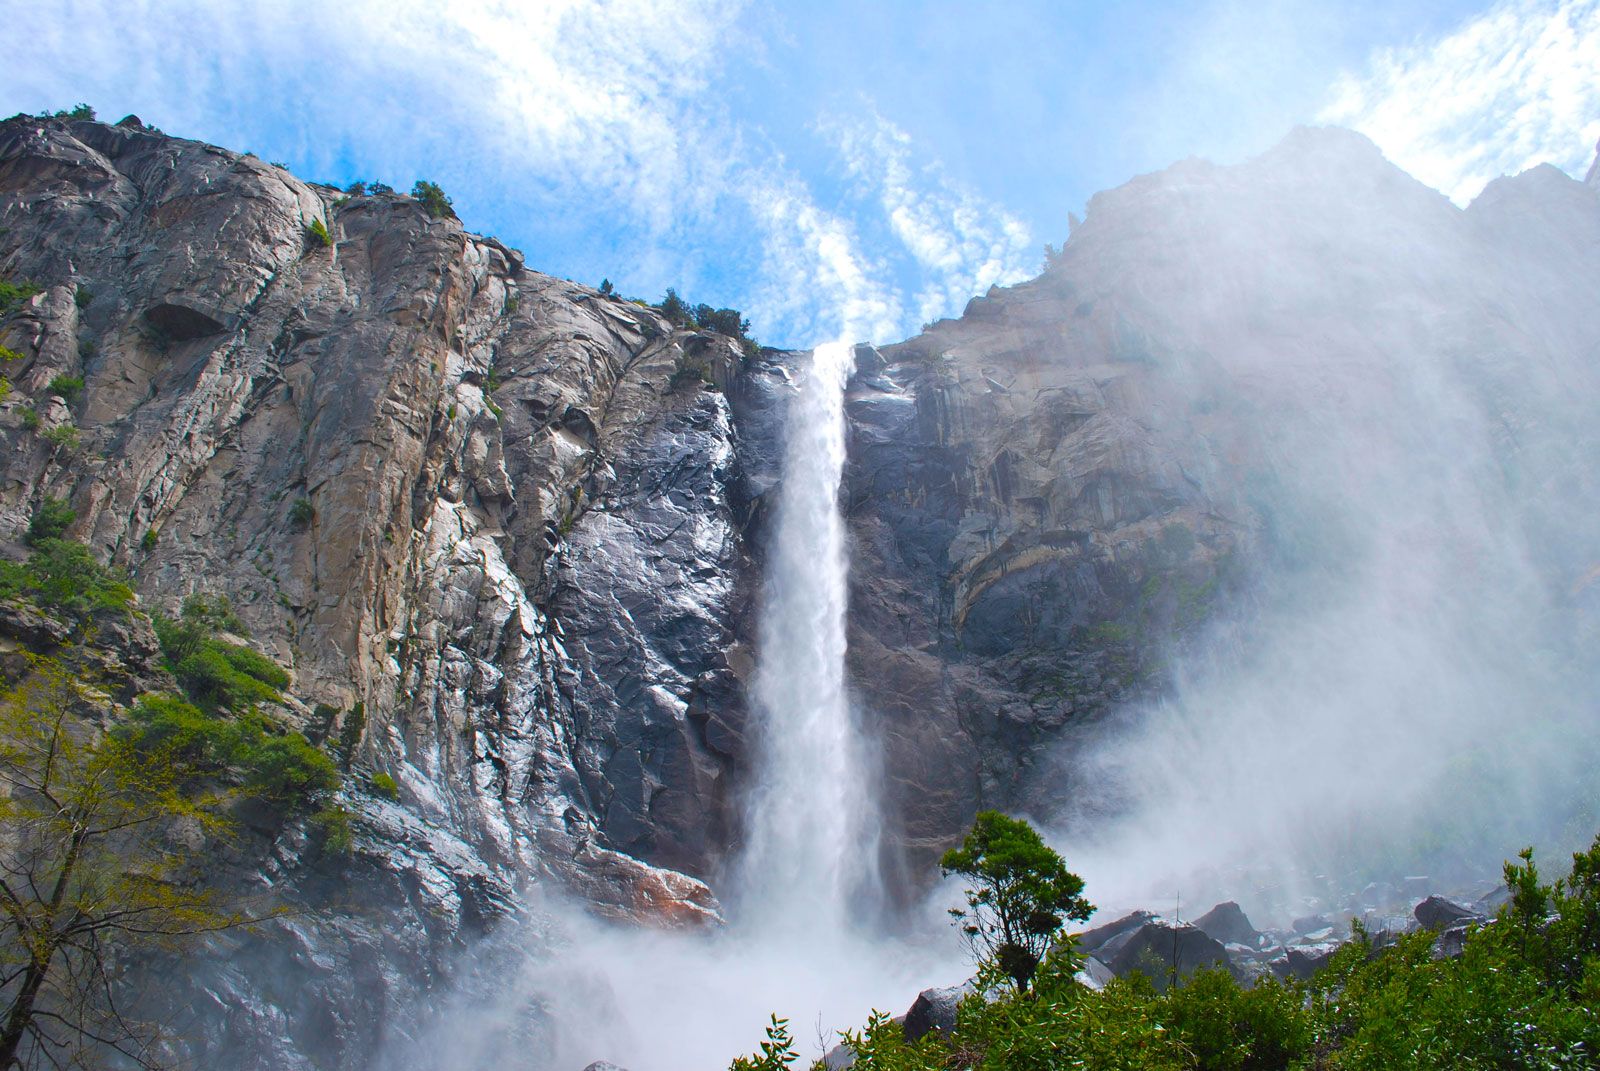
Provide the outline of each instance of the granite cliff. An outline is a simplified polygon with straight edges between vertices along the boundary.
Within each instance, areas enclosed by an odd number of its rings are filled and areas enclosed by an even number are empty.
[[[748,681],[764,531],[794,353],[743,354],[729,338],[674,328],[654,310],[531,270],[518,253],[393,193],[350,196],[240,154],[123,124],[18,117],[0,125],[0,274],[42,288],[0,320],[12,393],[0,403],[0,540],[17,541],[46,497],[67,498],[78,514],[70,534],[131,576],[145,607],[173,609],[190,593],[227,594],[261,649],[293,672],[287,715],[314,741],[354,740],[347,791],[357,835],[349,858],[321,858],[298,827],[259,830],[236,869],[306,911],[292,921],[215,947],[199,970],[195,1053],[241,1066],[365,1067],[425,993],[447,985],[463,943],[512,911],[530,882],[571,891],[602,913],[647,924],[715,925],[718,869],[738,841]],[[914,890],[979,806],[1026,806],[1048,815],[1090,790],[1063,780],[1052,756],[1128,697],[1161,691],[1163,663],[1225,602],[1248,597],[1263,562],[1292,556],[1319,506],[1269,494],[1318,452],[1318,421],[1344,418],[1339,391],[1388,376],[1400,345],[1470,368],[1513,456],[1518,428],[1552,408],[1581,436],[1563,453],[1515,460],[1550,481],[1520,493],[1559,582],[1587,600],[1585,548],[1563,502],[1598,492],[1594,423],[1578,419],[1600,373],[1593,287],[1600,274],[1600,188],[1543,168],[1495,183],[1465,212],[1400,173],[1356,134],[1302,129],[1271,153],[1233,169],[1190,161],[1101,195],[1039,279],[975,299],[964,314],[899,345],[857,350],[845,495],[853,547],[850,667],[869,729],[882,741],[888,860],[899,890]],[[1332,405],[1318,413],[1275,372],[1322,378]],[[379,770],[398,783],[394,800],[365,788]],[[81,394],[51,393],[56,376],[82,377]]]

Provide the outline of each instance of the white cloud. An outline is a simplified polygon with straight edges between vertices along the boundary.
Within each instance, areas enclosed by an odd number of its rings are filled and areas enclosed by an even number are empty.
[[[1600,135],[1600,3],[1595,0],[1512,0],[1470,20],[1437,41],[1376,51],[1364,72],[1346,72],[1335,84],[1332,100],[1318,117],[1321,121],[1349,126],[1366,133],[1399,165],[1462,204],[1472,199],[1490,179],[1549,161],[1581,177]]]
[[[765,287],[756,295],[761,310],[769,319],[786,324],[794,335],[812,342],[886,340],[901,329],[902,312],[898,295],[883,279],[884,267],[864,256],[853,227],[843,218],[819,208],[810,193],[797,179],[753,185],[748,194],[766,233]]]
[[[821,128],[833,137],[848,171],[860,188],[879,203],[892,233],[925,277],[916,299],[916,315],[921,322],[958,312],[969,298],[993,284],[1008,285],[1029,277],[1037,267],[1038,254],[1026,224],[997,205],[952,182],[936,162],[914,166],[912,137],[872,109],[866,117],[829,120]]]

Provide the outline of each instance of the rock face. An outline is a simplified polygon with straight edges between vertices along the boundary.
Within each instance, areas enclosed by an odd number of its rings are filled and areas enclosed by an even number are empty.
[[[230,861],[248,880],[308,909],[293,921],[223,942],[189,970],[203,996],[192,1062],[216,1066],[369,1067],[410,1031],[418,1002],[449,984],[462,943],[514,909],[529,882],[570,890],[603,914],[665,926],[714,924],[720,909],[707,883],[738,838],[746,704],[767,497],[776,481],[792,353],[745,359],[727,338],[674,329],[653,311],[525,268],[520,255],[394,194],[348,197],[250,157],[122,124],[19,118],[0,123],[0,275],[42,287],[0,320],[10,394],[0,401],[0,541],[16,540],[45,496],[68,498],[79,516],[69,534],[130,573],[146,608],[173,608],[190,593],[227,594],[259,643],[293,674],[294,708],[312,739],[357,741],[346,796],[358,829],[350,859],[319,860],[301,829]],[[1407,178],[1355,134],[1299,130],[1274,152],[1233,169],[1191,161],[1101,195],[1040,279],[986,295],[906,343],[860,350],[848,397],[847,517],[853,542],[849,667],[866,723],[882,744],[885,874],[914,891],[981,806],[1053,816],[1087,795],[1050,757],[1125,699],[1158,691],[1161,666],[1229,594],[1249,591],[1257,562],[1293,553],[1318,511],[1267,510],[1261,493],[1339,411],[1341,393],[1390,376],[1397,348],[1471,367],[1510,445],[1530,416],[1597,396],[1600,191],[1545,167],[1493,183],[1466,212]],[[1551,507],[1530,523],[1575,601],[1593,600],[1592,545],[1576,538],[1556,498],[1591,501],[1600,487],[1592,420],[1562,452],[1518,457]],[[1212,935],[1136,916],[1088,949],[1109,966],[1146,954],[1186,969],[1227,956]],[[118,665],[134,692],[161,677],[150,636],[122,637]],[[0,608],[0,631],[58,644],[46,624]],[[1322,408],[1281,389],[1285,376],[1325,376]],[[374,771],[395,777],[397,800],[365,791]],[[56,377],[82,377],[82,392],[51,388]]]
[[[447,970],[449,950],[509,907],[517,885],[549,879],[615,916],[670,926],[715,922],[717,901],[701,880],[733,837],[731,770],[739,757],[747,606],[757,577],[741,534],[755,500],[736,452],[735,375],[754,415],[746,434],[759,439],[782,368],[745,368],[729,339],[674,330],[650,310],[523,269],[519,256],[397,195],[346,197],[246,156],[128,126],[18,118],[0,126],[0,272],[43,288],[0,324],[12,393],[0,405],[0,534],[15,539],[45,495],[70,499],[79,517],[69,534],[130,573],[147,607],[170,609],[192,592],[228,595],[260,646],[291,671],[309,737],[358,740],[349,803],[357,815],[357,852],[344,864],[319,863],[290,832],[255,877],[291,900],[322,909],[358,892],[361,914],[327,911],[226,949],[235,964],[197,972],[218,1006],[243,1010],[208,1040],[200,1062],[364,1065],[399,1006]],[[400,786],[398,804],[362,793],[371,770],[388,771]],[[56,376],[83,377],[81,396],[71,400],[49,390]],[[325,222],[331,247],[307,236],[312,221]]]

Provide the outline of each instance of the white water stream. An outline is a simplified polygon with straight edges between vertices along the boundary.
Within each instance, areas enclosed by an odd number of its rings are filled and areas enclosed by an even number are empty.
[[[842,342],[819,346],[790,406],[783,474],[761,610],[757,671],[752,694],[756,759],[745,846],[736,877],[733,906],[743,925],[838,931],[875,899],[877,843],[869,765],[845,681],[848,560],[844,523],[838,501],[845,458],[844,388],[854,366],[853,347]]]

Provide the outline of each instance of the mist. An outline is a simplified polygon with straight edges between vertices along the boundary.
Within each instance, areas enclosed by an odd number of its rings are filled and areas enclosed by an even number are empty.
[[[1368,884],[1427,874],[1438,888],[1480,892],[1498,880],[1500,862],[1534,843],[1551,859],[1589,842],[1600,825],[1596,746],[1600,692],[1595,649],[1600,522],[1591,506],[1600,463],[1592,417],[1599,404],[1593,331],[1582,327],[1580,280],[1594,278],[1594,245],[1552,245],[1551,220],[1530,215],[1535,196],[1586,196],[1580,184],[1549,168],[1492,187],[1473,210],[1461,213],[1414,181],[1385,176],[1360,138],[1301,135],[1250,166],[1195,176],[1201,193],[1181,196],[1186,251],[1142,280],[1162,314],[1154,342],[1171,403],[1160,431],[1186,443],[1187,464],[1256,540],[1240,579],[1201,636],[1170,652],[1161,697],[1125,708],[1067,750],[1053,776],[1074,795],[1057,825],[1059,842],[1102,901],[1161,907],[1234,898],[1272,919],[1330,904]],[[1574,219],[1592,234],[1600,220],[1592,205]]]

